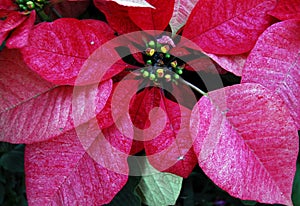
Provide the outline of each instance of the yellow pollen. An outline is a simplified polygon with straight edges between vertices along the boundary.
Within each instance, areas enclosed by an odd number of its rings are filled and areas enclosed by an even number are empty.
[[[158,78],[162,78],[164,75],[164,70],[162,69],[157,69],[156,73]]]
[[[177,64],[177,61],[173,61],[172,63],[171,61],[171,66],[174,68],[176,68]]]
[[[155,50],[151,48],[147,48],[146,50],[146,54],[149,56],[153,56],[155,52]]]
[[[167,82],[171,81],[171,75],[169,74],[167,74],[164,76]]]
[[[161,52],[165,54],[166,53],[169,51],[169,46],[167,45],[165,45],[161,47]]]

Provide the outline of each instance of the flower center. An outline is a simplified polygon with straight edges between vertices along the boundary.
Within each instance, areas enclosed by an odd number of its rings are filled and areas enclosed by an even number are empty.
[[[141,70],[142,76],[151,80],[156,84],[170,83],[172,82],[177,84],[180,76],[183,72],[185,64],[181,60],[169,54],[170,46],[172,45],[165,44],[161,44],[155,41],[151,41],[146,44],[147,48],[143,53],[145,64],[145,68]]]
[[[16,0],[16,3],[19,7],[21,11],[25,12],[29,12],[33,10],[42,10],[45,5],[49,3],[47,0]]]

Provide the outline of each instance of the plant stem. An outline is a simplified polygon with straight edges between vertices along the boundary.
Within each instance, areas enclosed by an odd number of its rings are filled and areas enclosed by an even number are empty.
[[[203,96],[207,96],[208,94],[197,87],[189,82],[188,82],[182,78],[178,79],[181,80],[179,81],[186,85],[192,88],[196,91],[203,95]]]
[[[42,20],[48,22],[52,21],[51,20],[49,16],[42,10],[38,10],[37,13]]]

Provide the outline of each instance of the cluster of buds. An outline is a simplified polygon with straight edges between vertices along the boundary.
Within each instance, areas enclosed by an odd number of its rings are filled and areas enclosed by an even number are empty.
[[[177,84],[177,80],[181,77],[178,74],[173,72],[167,68],[159,67],[154,70],[153,69],[154,68],[147,68],[141,69],[141,73],[144,78],[150,78],[148,79],[154,82],[154,83],[159,84],[163,82],[173,82]]]
[[[16,2],[18,5],[20,9],[20,10],[25,12],[34,10],[41,9],[45,6],[44,5],[48,3],[48,1],[46,0],[16,0]]]
[[[163,45],[154,41],[149,41],[146,45],[146,49],[144,53],[145,61],[147,66],[143,69],[141,71],[142,76],[149,79],[155,83],[158,84],[165,82],[173,82],[177,84],[181,74],[183,73],[184,65],[179,65],[176,59],[177,58],[169,54],[170,46],[168,45]]]

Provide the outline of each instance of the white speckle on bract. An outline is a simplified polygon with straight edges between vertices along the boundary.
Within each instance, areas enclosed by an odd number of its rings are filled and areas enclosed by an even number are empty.
[[[184,156],[181,156],[176,159],[178,160],[183,160],[184,158]]]
[[[96,42],[92,41],[90,43],[91,45],[95,45],[93,44]]]

